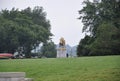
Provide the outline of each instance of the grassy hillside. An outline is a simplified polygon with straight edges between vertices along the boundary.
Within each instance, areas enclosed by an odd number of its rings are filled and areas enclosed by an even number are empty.
[[[26,72],[26,76],[30,78],[34,78],[34,81],[120,81],[120,56],[101,56],[99,57],[89,57],[71,58],[61,58],[55,59],[57,58],[47,59],[23,59],[5,60],[0,60],[0,72],[13,72],[11,71],[18,72]]]

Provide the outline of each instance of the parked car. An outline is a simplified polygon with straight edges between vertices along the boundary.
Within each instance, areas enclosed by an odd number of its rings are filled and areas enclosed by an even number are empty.
[[[12,55],[14,54],[9,53],[0,53],[0,59],[7,59],[15,57]]]

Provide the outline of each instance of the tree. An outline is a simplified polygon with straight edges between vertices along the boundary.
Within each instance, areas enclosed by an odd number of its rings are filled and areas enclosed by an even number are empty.
[[[120,41],[119,43],[120,38],[116,38],[117,35],[119,30],[115,27],[114,26],[112,23],[107,23],[105,22],[102,24],[101,25],[97,30],[97,37],[94,42],[90,45],[89,46],[90,51],[91,50],[89,54],[90,55],[115,55],[120,53],[118,45],[119,47],[120,43]]]
[[[81,15],[79,19],[82,19],[83,25],[84,23],[83,32],[89,32],[90,34],[90,38],[91,36],[93,40],[89,45],[86,43],[92,39],[86,40],[86,37],[80,41],[79,45],[77,46],[79,47],[78,50],[82,50],[80,51],[88,49],[90,51],[86,53],[88,54],[86,55],[105,55],[116,54],[120,54],[120,48],[117,46],[120,45],[119,40],[120,42],[120,32],[119,34],[120,30],[120,9],[119,11],[120,7],[120,3],[119,5],[120,1],[118,0],[95,0],[92,2],[91,2],[88,0],[87,0],[83,2],[85,5],[82,10],[79,11],[79,15],[80,13]],[[80,55],[82,54],[82,51],[81,53],[78,51],[78,55]]]
[[[88,0],[87,0],[82,3],[86,5],[83,7],[84,8],[80,10],[79,13],[81,16],[80,15],[79,19],[82,19],[83,25],[84,23],[83,32],[90,32],[91,35],[95,37],[96,37],[97,28],[105,21],[110,22],[108,23],[114,22],[115,27],[118,27],[118,29],[120,24],[119,18],[120,20],[120,13],[119,9],[120,7],[120,3],[119,5],[120,1],[118,0],[104,0],[98,1],[100,0],[96,0],[93,2],[91,2]]]
[[[86,34],[85,38],[81,39],[81,41],[80,41],[78,46],[77,47],[77,55],[80,56],[88,56],[90,51],[91,50],[87,47],[95,40],[93,38],[87,35]]]
[[[18,11],[20,10],[14,8],[11,10],[10,11],[5,9],[0,12],[0,20],[1,18],[0,27],[0,39],[1,37],[0,41],[1,45],[0,46],[0,52],[8,52],[13,53],[17,50],[19,49],[17,48],[22,48],[24,53],[25,53],[26,57],[31,57],[31,50],[35,48],[41,43],[43,42],[43,43],[49,40],[50,40],[50,36],[52,36],[52,33],[50,31],[51,27],[50,29],[50,24],[49,20],[46,19],[46,13],[44,12],[42,7],[38,7],[38,6],[33,9],[33,10],[29,7],[21,11]]]
[[[50,41],[51,42],[44,43],[42,47],[41,48],[41,53],[42,55],[40,56],[44,56],[50,58],[55,58],[57,53],[56,48],[56,44],[55,46],[54,42]]]
[[[0,44],[1,42],[0,48],[0,52],[5,52],[14,53],[14,52],[18,45],[19,44],[18,41],[16,33],[17,26],[18,25],[14,24],[15,23],[9,20],[3,19],[1,16],[0,20],[1,24],[0,22]]]

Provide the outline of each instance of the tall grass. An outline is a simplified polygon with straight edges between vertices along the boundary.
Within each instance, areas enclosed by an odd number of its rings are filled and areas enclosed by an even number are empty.
[[[26,72],[26,77],[34,78],[34,81],[120,81],[120,56],[101,56],[97,57],[88,57],[70,58],[61,58],[43,59],[22,59],[0,60],[0,72]]]

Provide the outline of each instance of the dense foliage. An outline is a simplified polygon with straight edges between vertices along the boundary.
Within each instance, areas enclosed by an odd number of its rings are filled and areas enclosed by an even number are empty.
[[[41,48],[41,55],[39,56],[44,57],[51,58],[55,58],[57,53],[56,46],[54,43],[55,42],[49,41],[51,42],[44,43],[42,47]]]
[[[120,54],[120,23],[120,0],[95,0],[92,2],[91,2],[88,0],[87,0],[83,2],[85,5],[82,10],[79,11],[80,16],[81,15],[79,19],[82,19],[83,25],[84,23],[83,32],[89,32],[90,34],[91,35],[86,35],[84,39],[81,40],[78,46],[77,50],[77,54],[78,56],[89,55],[107,55]]]
[[[52,35],[50,31],[50,24],[49,20],[46,19],[46,13],[44,12],[42,7],[36,6],[33,10],[29,7],[25,9],[20,11],[20,10],[13,8],[12,10],[8,10],[6,9],[1,11],[0,14],[0,53],[3,52],[5,52],[14,53],[15,51],[22,50],[22,51],[25,55],[27,57],[31,57],[31,53],[30,55],[32,49],[36,48],[36,46],[37,46],[41,43],[43,43],[50,39],[50,35],[51,37]]]

